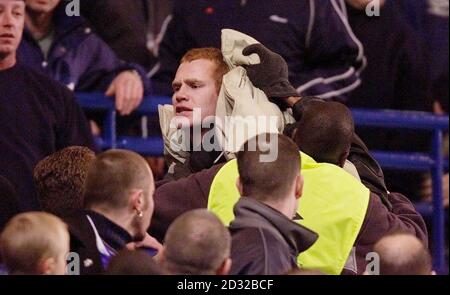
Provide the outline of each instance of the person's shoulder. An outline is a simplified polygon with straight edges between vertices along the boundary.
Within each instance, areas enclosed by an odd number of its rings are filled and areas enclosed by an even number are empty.
[[[157,182],[157,189],[163,188],[167,189],[172,188],[178,188],[183,187],[190,188],[193,186],[202,187],[207,186],[205,187],[210,187],[211,183],[218,172],[225,164],[218,164],[208,169],[205,169],[199,172],[193,173],[185,177],[177,179],[172,179],[169,177],[161,181]]]
[[[76,212],[75,212],[70,215],[64,216],[62,217],[63,221],[67,224],[70,234],[77,237],[81,237],[80,238],[84,236],[92,230],[92,228],[87,218],[86,212],[82,211],[78,211]]]
[[[100,254],[97,249],[95,232],[88,220],[85,211],[78,211],[71,215],[63,217],[63,221],[67,224],[70,236],[70,251],[78,256],[82,263],[80,269],[80,274],[93,275],[101,274],[103,271]]]
[[[66,224],[70,235],[71,243],[71,247],[75,249],[82,248],[90,248],[95,249],[95,245],[96,241],[95,233],[87,217],[86,212],[82,211],[79,211],[69,216],[61,217]]]
[[[230,228],[230,230],[233,240],[235,240],[243,238],[247,241],[256,241],[260,242],[262,239],[262,233],[260,229],[261,228],[253,227],[247,227],[245,228],[240,228],[236,229],[234,228]]]
[[[232,237],[234,243],[244,242],[242,246],[249,245],[252,249],[258,248],[263,250],[264,254],[269,254],[271,248],[280,249],[282,242],[269,230],[264,228],[258,227],[246,227],[248,228],[236,229],[231,229]]]
[[[231,258],[233,262],[231,274],[244,275],[257,275],[278,274],[282,273],[285,265],[289,264],[287,257],[290,256],[289,250],[285,248],[275,236],[268,230],[257,227],[249,227],[236,230],[232,230],[232,241]]]
[[[28,80],[34,84],[34,85],[39,86],[44,89],[48,91],[58,93],[71,94],[71,92],[66,86],[44,74],[22,64],[18,65],[19,69],[23,74],[24,78]]]
[[[205,179],[214,178],[215,176],[219,171],[225,164],[223,163],[219,164],[217,164],[209,168],[193,174],[192,177],[196,178],[197,179]]]

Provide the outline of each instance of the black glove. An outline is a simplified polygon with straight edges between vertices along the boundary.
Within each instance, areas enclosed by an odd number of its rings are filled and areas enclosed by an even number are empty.
[[[288,97],[299,96],[296,90],[290,83],[288,77],[288,66],[285,60],[280,55],[273,52],[268,49],[261,44],[254,44],[246,47],[243,51],[243,56],[248,56],[252,54],[258,54],[260,60],[260,64],[243,66],[247,71],[248,76],[254,85],[256,87],[261,89],[266,94],[269,99],[288,98]]]
[[[205,169],[208,169],[214,166],[214,165],[222,163],[226,161],[225,157],[223,156],[216,162],[215,162],[221,154],[223,152],[217,151],[213,151],[209,152],[202,150],[200,151],[195,151],[191,152],[190,157],[188,162],[188,166],[191,171],[191,172],[196,173],[201,171]]]

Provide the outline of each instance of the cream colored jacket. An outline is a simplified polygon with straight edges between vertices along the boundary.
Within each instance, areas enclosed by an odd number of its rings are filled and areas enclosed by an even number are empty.
[[[215,125],[215,133],[218,138],[221,148],[227,159],[232,159],[236,153],[247,140],[259,134],[268,133],[282,133],[286,124],[296,122],[289,112],[282,113],[276,105],[270,102],[264,92],[253,86],[242,65],[258,64],[260,61],[258,55],[245,56],[241,53],[246,46],[260,42],[251,37],[236,31],[225,28],[222,32],[222,51],[225,61],[231,70],[224,76],[217,103]],[[165,145],[165,153],[183,164],[189,156],[187,149],[183,147],[181,132],[176,128],[175,124],[170,124],[174,116],[173,105],[159,106],[160,123]]]

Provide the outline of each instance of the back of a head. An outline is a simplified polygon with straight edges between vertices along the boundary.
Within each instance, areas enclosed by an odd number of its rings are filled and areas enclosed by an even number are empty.
[[[39,199],[43,210],[59,216],[65,216],[83,208],[84,187],[89,168],[95,157],[95,153],[86,147],[79,147],[75,146],[66,148],[55,153],[47,157],[38,163],[34,170],[33,176]]]
[[[164,265],[167,271],[172,274],[189,275],[213,275],[223,264],[225,260],[229,258],[231,245],[231,238],[228,230],[216,216],[205,209],[198,209],[184,214],[177,218],[170,226],[166,234],[164,246],[163,256]]]
[[[292,187],[296,178],[300,173],[300,156],[298,148],[292,140],[285,136],[280,134],[263,134],[255,137],[246,142],[237,155],[237,161],[240,179],[243,187],[243,195],[246,197],[251,197],[263,202],[271,200],[275,201],[285,197]],[[276,155],[269,158],[263,159],[269,154]]]
[[[5,178],[0,175],[0,233],[2,232],[3,228],[9,220],[17,214],[20,213],[20,209],[19,196],[11,183]]]
[[[10,274],[38,274],[39,263],[46,259],[60,257],[62,253],[64,261],[69,245],[69,236],[66,224],[57,217],[47,213],[41,212],[29,212],[20,214],[11,219],[0,236],[0,253],[2,260]]]
[[[343,104],[336,102],[326,102],[313,100],[307,103],[301,119],[296,125],[296,130],[294,134],[294,140],[300,150],[310,156],[318,162],[334,164],[340,166],[343,164],[346,155],[350,148],[352,137],[354,133],[354,122],[350,110]]]
[[[150,169],[144,158],[136,153],[130,151],[120,150],[111,150],[98,155],[91,165],[86,179],[85,190],[84,207],[89,209],[93,206],[99,206],[106,207],[113,210],[126,208],[128,204],[127,196],[130,190],[135,189],[142,189],[147,196],[153,183],[153,177]]]
[[[431,256],[428,250],[418,238],[409,234],[398,234],[394,234],[384,237],[374,245],[374,252],[378,254],[380,258],[380,275],[430,275],[432,272],[432,265]]]
[[[180,63],[188,63],[197,60],[203,59],[208,60],[214,63],[216,67],[214,73],[214,77],[216,84],[217,91],[219,91],[222,83],[223,77],[229,70],[229,66],[225,63],[223,54],[220,49],[210,47],[212,48],[205,47],[207,48],[195,48],[188,51],[181,59]]]
[[[110,260],[106,274],[111,275],[162,275],[165,273],[160,266],[155,262],[151,256],[142,250],[128,250],[126,249],[121,251]]]

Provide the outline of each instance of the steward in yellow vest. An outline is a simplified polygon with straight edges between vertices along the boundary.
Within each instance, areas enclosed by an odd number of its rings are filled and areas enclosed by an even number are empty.
[[[302,197],[303,187],[303,178],[300,173],[300,165],[298,149],[294,142],[286,136],[277,134],[261,134],[248,140],[237,154],[237,160],[230,162],[238,166],[239,175],[234,175],[236,186],[239,192],[235,207],[233,203],[227,203],[234,212],[235,217],[229,226],[230,233],[232,237],[231,256],[233,263],[229,274],[236,275],[277,275],[284,274],[297,267],[297,259],[298,255],[311,247],[317,240],[318,234],[308,228],[292,220],[297,218],[298,199]],[[278,156],[265,161],[268,149],[276,152]],[[224,194],[224,198],[217,198],[218,203],[223,204],[232,199]],[[221,170],[230,171],[228,163]],[[212,210],[220,219],[221,213]],[[221,172],[214,178],[219,180]],[[230,192],[229,188],[224,192]],[[211,193],[216,190],[212,189]]]
[[[299,266],[309,269],[317,269],[329,274],[340,274],[349,256],[363,223],[369,201],[370,191],[352,176],[339,167],[325,163],[317,163],[309,156],[302,154],[301,159],[302,165],[300,169],[305,181],[303,194],[300,199],[298,213],[302,218],[298,223],[318,233],[319,237],[316,243],[298,257]],[[234,184],[239,176],[236,159],[229,162],[219,170],[215,177],[209,194],[208,209],[217,214],[226,226],[234,220],[233,208],[240,198],[239,192]]]

